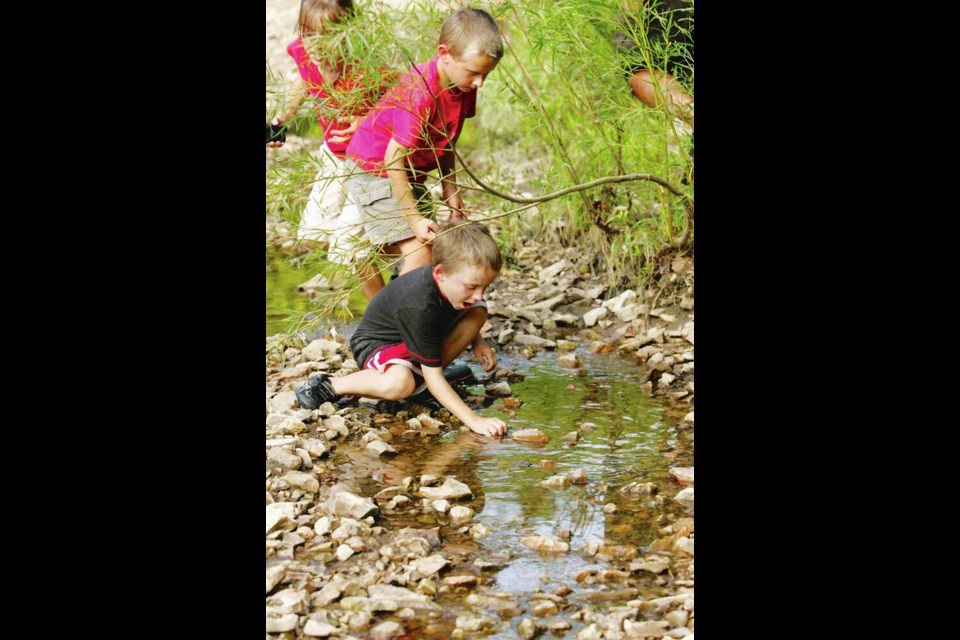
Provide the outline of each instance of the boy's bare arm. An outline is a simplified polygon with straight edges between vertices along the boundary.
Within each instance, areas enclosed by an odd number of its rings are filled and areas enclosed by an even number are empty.
[[[405,159],[410,149],[395,141],[392,137],[385,151],[384,164],[394,194],[402,208],[405,218],[419,241],[425,243],[432,239],[439,230],[438,225],[433,221],[423,216],[418,209],[405,167]]]
[[[443,191],[443,199],[451,210],[451,219],[466,220],[466,216],[463,211],[464,205],[456,179],[455,166],[455,157],[451,149],[451,153],[446,154],[439,159],[439,169]]]
[[[429,390],[438,401],[469,428],[478,434],[491,436],[506,434],[507,426],[505,422],[499,418],[493,417],[482,417],[478,415],[469,408],[451,387],[444,377],[442,367],[435,367],[421,366],[424,378]]]

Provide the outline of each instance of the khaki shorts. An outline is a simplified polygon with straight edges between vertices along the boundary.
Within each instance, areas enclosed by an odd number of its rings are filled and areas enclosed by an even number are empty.
[[[344,169],[347,175],[344,185],[350,199],[355,203],[361,214],[365,237],[373,245],[383,245],[392,244],[415,236],[405,216],[405,212],[394,195],[389,179],[362,170],[352,161],[348,159],[344,161]],[[436,219],[433,202],[427,189],[422,183],[410,182],[421,213],[428,218]]]

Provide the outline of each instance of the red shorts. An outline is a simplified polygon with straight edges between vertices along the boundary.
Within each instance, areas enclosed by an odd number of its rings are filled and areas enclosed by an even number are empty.
[[[426,384],[422,375],[422,371],[419,364],[412,362],[410,352],[404,342],[391,345],[387,345],[378,349],[368,357],[362,368],[375,370],[384,373],[391,365],[400,365],[409,368],[414,376],[416,387],[413,393],[417,394],[426,389]]]

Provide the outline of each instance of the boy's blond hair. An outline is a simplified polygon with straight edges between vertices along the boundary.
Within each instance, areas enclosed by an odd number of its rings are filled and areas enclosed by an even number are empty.
[[[352,0],[301,0],[301,3],[296,32],[301,37],[320,33],[325,22],[338,22],[343,18],[352,15],[353,9]]]
[[[479,54],[484,54],[492,59],[499,60],[503,55],[503,42],[499,28],[495,20],[490,14],[483,10],[465,7],[455,11],[447,17],[442,26],[438,43],[446,46],[458,61]]]
[[[454,273],[465,267],[485,267],[500,272],[502,265],[502,256],[495,241],[486,227],[478,223],[455,222],[444,226],[432,243],[432,266],[442,265],[446,273]]]

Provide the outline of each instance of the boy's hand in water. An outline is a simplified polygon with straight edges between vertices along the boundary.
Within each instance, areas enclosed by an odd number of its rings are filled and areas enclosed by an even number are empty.
[[[467,425],[471,430],[478,434],[487,436],[504,435],[507,431],[507,425],[502,419],[494,417],[479,417],[472,423]]]

